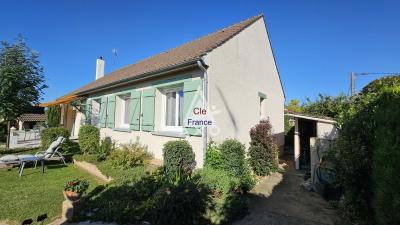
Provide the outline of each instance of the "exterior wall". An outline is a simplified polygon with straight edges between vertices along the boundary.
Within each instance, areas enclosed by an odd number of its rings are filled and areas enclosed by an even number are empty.
[[[320,138],[332,140],[338,137],[338,131],[334,124],[331,123],[327,123],[319,121],[317,123],[317,137]]]
[[[116,101],[115,114],[115,128],[100,128],[101,136],[103,138],[108,136],[118,143],[125,143],[134,142],[138,137],[142,144],[148,145],[148,150],[153,154],[156,159],[163,159],[162,153],[163,145],[170,140],[179,140],[179,137],[172,137],[162,136],[159,134],[155,134],[155,132],[161,131],[162,98],[160,89],[167,87],[171,81],[178,85],[182,84],[186,80],[201,79],[203,74],[199,69],[189,71],[177,73],[173,75],[133,85],[97,93],[93,95],[87,96],[90,98],[98,98],[103,96],[107,96],[134,89],[141,91],[145,90],[151,87],[156,87],[154,126],[154,132],[136,131],[128,129],[122,129],[118,127],[121,119],[118,112],[121,111],[118,97]],[[182,139],[186,139],[192,146],[196,157],[197,166],[202,168],[204,154],[203,150],[202,137],[194,136],[186,136]],[[77,113],[75,122],[77,130],[79,128],[82,120],[85,116],[81,113]]]
[[[212,109],[215,122],[219,129],[210,129],[209,132],[214,140],[218,142],[228,138],[235,138],[248,146],[250,140],[249,129],[259,122],[260,116],[260,111],[264,111],[266,116],[270,119],[279,147],[283,149],[284,141],[284,94],[269,41],[265,24],[263,19],[260,19],[224,44],[209,53],[204,59],[206,64],[209,65],[208,71],[209,79],[209,109]],[[257,92],[261,92],[267,95],[263,110],[260,109],[260,98]]]
[[[103,138],[107,136],[110,137],[119,144],[126,143],[134,142],[138,137],[142,144],[148,145],[148,150],[153,154],[154,158],[159,159],[163,159],[163,154],[162,150],[165,143],[172,140],[179,140],[179,138],[170,137],[153,135],[153,134],[149,132],[135,131],[127,131],[129,132],[118,131],[114,129],[106,128],[101,128],[101,137]],[[193,149],[198,167],[202,167],[203,163],[203,150],[202,139],[201,137],[187,136],[185,139],[190,143]]]

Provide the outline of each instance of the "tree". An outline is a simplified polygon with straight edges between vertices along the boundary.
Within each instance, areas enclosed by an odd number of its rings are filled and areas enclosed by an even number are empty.
[[[306,103],[302,104],[303,112],[308,113],[313,115],[330,117],[335,119],[339,121],[341,120],[342,113],[349,108],[350,100],[349,102],[349,97],[343,94],[339,94],[339,95],[334,97],[332,96],[327,95],[319,94],[318,98],[314,101],[313,101],[308,98],[307,99]]]
[[[43,73],[43,69],[38,59],[38,53],[27,47],[25,42],[21,36],[18,36],[16,44],[11,44],[5,41],[1,42],[0,55],[0,116],[9,123],[7,129],[9,135],[10,121],[15,120],[20,115],[30,109],[33,105],[38,104],[44,89],[48,87],[45,83],[45,79]],[[9,145],[9,136],[7,139],[7,148]]]
[[[287,103],[286,109],[291,112],[302,112],[302,106],[300,105],[300,101],[297,99],[291,99],[288,104]]]
[[[46,112],[47,120],[49,128],[50,127],[58,127],[60,125],[60,121],[61,109],[59,105],[55,105],[53,106],[49,106]]]

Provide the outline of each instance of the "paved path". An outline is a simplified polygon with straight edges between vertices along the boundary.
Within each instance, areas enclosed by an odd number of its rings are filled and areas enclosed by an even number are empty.
[[[335,211],[330,208],[328,202],[322,199],[318,194],[304,190],[300,185],[303,180],[303,174],[293,168],[293,163],[289,161],[285,161],[288,165],[284,174],[276,173],[269,176],[259,184],[256,187],[249,195],[250,203],[249,208],[250,214],[243,219],[233,224],[236,225],[290,225],[294,224],[299,225],[318,225],[333,224],[336,216]]]

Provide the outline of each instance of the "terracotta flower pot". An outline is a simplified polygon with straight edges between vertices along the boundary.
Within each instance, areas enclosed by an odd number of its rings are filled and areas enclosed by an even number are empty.
[[[80,197],[81,197],[82,193],[80,193],[69,191],[63,191],[64,197],[68,200],[72,202],[76,202],[79,201]]]

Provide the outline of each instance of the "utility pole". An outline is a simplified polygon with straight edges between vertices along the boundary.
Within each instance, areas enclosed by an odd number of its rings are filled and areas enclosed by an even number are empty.
[[[353,72],[351,72],[351,96],[354,96],[355,92],[355,73]]]

